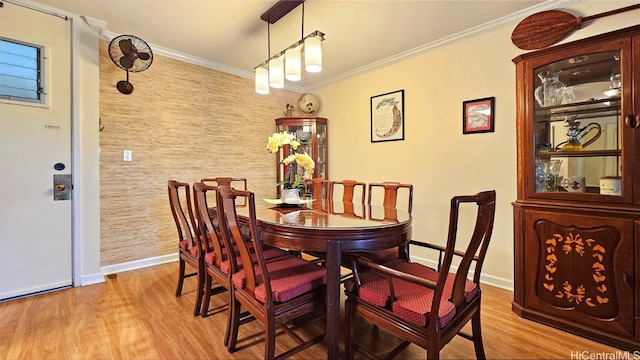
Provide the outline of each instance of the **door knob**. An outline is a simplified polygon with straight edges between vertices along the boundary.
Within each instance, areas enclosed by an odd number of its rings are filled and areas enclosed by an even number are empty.
[[[64,191],[66,189],[65,184],[63,184],[59,183],[59,184],[54,185],[55,191]]]
[[[628,115],[626,116],[624,121],[627,126],[632,128],[636,127],[636,123],[634,118],[632,115]]]

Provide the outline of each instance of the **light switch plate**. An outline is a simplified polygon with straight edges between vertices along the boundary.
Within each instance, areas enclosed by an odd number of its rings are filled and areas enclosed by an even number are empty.
[[[132,151],[130,150],[123,150],[123,161],[128,162],[132,161]]]

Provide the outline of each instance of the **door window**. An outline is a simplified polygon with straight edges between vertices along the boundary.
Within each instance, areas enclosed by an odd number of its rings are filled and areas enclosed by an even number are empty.
[[[7,99],[17,101],[44,103],[43,81],[41,64],[43,51],[42,47],[19,42],[12,40],[0,39],[0,99]]]

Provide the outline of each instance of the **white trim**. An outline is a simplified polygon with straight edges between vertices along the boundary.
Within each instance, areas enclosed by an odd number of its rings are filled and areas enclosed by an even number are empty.
[[[80,278],[79,283],[76,283],[75,286],[84,286],[96,284],[105,282],[104,274],[100,273],[95,273],[93,274],[83,275],[81,274]]]
[[[304,89],[307,92],[349,79],[375,70],[380,69],[439,48],[463,40],[499,29],[516,21],[520,21],[526,17],[540,11],[556,9],[575,3],[579,3],[586,0],[560,0],[556,1],[548,1],[526,9],[468,29],[463,31],[414,48],[341,74],[332,78],[321,81],[310,85]]]
[[[95,31],[99,34],[103,33],[106,27],[106,21],[101,20],[94,18],[86,16],[81,16],[90,28]]]
[[[143,259],[122,263],[104,266],[100,268],[103,275],[107,275],[139,269],[171,262],[178,261],[178,253],[176,253],[149,258]]]

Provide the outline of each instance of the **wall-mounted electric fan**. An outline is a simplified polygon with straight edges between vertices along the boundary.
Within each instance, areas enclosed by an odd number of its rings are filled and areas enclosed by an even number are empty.
[[[133,86],[129,81],[129,72],[140,72],[146,70],[151,64],[153,60],[153,54],[148,44],[143,40],[135,36],[129,35],[120,35],[111,40],[108,50],[110,58],[116,66],[126,71],[126,80],[118,82],[116,86],[119,91],[124,94],[131,94],[133,91]]]

